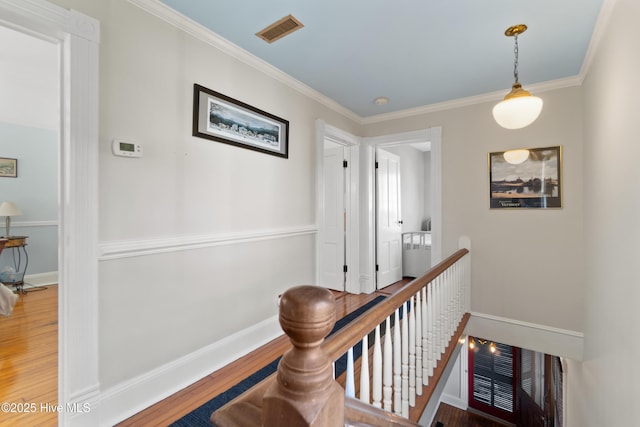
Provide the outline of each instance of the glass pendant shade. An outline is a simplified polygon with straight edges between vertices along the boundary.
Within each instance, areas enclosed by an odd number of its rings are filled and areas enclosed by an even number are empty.
[[[518,129],[526,127],[535,121],[541,113],[543,105],[543,101],[539,97],[533,96],[527,91],[523,89],[519,83],[514,84],[510,93],[505,96],[504,100],[493,107],[493,117],[498,124],[504,128],[509,129]]]

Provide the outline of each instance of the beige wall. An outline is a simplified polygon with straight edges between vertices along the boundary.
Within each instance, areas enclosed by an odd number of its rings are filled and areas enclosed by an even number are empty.
[[[635,0],[619,0],[606,4],[613,7],[611,16],[584,84],[585,136],[585,226],[586,243],[585,344],[584,363],[570,363],[568,368],[570,426],[625,426],[638,425],[637,402],[640,397],[638,360],[640,356],[640,344],[637,338],[637,332],[640,326],[640,289],[637,275],[640,207],[640,169],[637,162],[640,157],[640,88],[633,83],[637,78],[640,61],[636,25],[640,17],[640,4]]]
[[[583,153],[582,144],[581,89],[576,87],[537,94],[546,102],[541,118],[529,127],[515,131],[503,130],[493,120],[491,114],[492,104],[482,104],[387,122],[368,125],[365,132],[370,136],[442,126],[442,169],[443,255],[456,250],[459,235],[470,236],[473,250],[472,267],[472,310],[476,312],[580,332],[583,328],[584,247],[583,228]],[[490,210],[488,196],[488,152],[511,149],[552,146],[563,146],[563,208],[558,210]]]
[[[101,21],[100,65],[99,236],[101,246],[126,243],[141,246],[160,238],[178,242],[198,236],[210,239],[231,234],[251,234],[315,226],[315,122],[317,118],[358,135],[360,126],[251,66],[195,38],[123,0],[54,0],[56,4],[75,9]],[[123,383],[276,315],[276,296],[293,285],[313,283],[315,275],[315,241],[313,232],[300,236],[105,260],[99,263],[99,314],[100,380],[102,389]],[[289,159],[284,159],[191,136],[193,83],[200,84],[290,121]],[[145,154],[140,160],[112,156],[110,142],[117,137],[143,144]]]

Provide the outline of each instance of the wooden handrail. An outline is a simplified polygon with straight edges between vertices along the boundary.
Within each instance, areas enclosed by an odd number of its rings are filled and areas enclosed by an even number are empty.
[[[450,256],[438,264],[425,274],[409,283],[389,297],[351,322],[348,328],[344,328],[338,331],[326,339],[320,347],[334,360],[338,358],[381,323],[408,299],[454,264],[469,252],[467,249],[460,249]]]
[[[345,424],[355,427],[364,426],[377,426],[400,427],[420,427],[420,425],[406,418],[400,416],[383,410],[362,402],[359,400],[351,398],[345,398]]]
[[[310,286],[293,287],[284,293],[280,302],[280,323],[294,346],[280,360],[277,374],[270,377],[212,414],[211,421],[222,427],[235,427],[283,425],[305,427],[336,427],[344,425],[344,420],[353,426],[378,425],[413,427],[418,425],[406,418],[416,420],[420,416],[414,411],[408,413],[409,402],[405,397],[393,403],[395,413],[401,404],[403,417],[349,398],[345,399],[345,392],[332,377],[332,363],[393,314],[398,322],[398,308],[416,300],[416,306],[412,306],[411,315],[403,317],[402,360],[402,382],[409,382],[406,371],[416,367],[413,361],[407,365],[406,345],[407,317],[413,322],[422,291],[422,309],[426,311],[427,287],[435,287],[435,313],[439,313],[436,340],[433,350],[440,362],[434,372],[434,364],[429,365],[434,381],[426,388],[425,405],[431,395],[467,322],[469,313],[462,315],[461,309],[464,305],[457,305],[454,312],[463,319],[445,317],[449,308],[441,306],[447,288],[440,288],[445,284],[435,280],[470,252],[466,249],[460,249],[420,277],[412,281],[340,330],[324,340],[335,323],[335,303],[333,295],[327,289]],[[394,366],[394,384],[401,379],[399,371]],[[421,412],[424,408],[422,403],[412,408]],[[390,400],[385,400],[385,408],[390,409]],[[432,364],[435,359],[430,352],[429,360]],[[416,326],[412,322],[408,330]],[[420,377],[417,386],[422,387]],[[375,342],[380,345],[379,337]],[[390,384],[385,392],[391,389]]]

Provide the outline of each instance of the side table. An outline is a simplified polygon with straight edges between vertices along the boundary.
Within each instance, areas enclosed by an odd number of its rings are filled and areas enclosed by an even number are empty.
[[[15,273],[3,274],[1,281],[4,284],[8,286],[14,286],[19,293],[25,293],[24,288],[24,278],[28,265],[28,254],[26,249],[28,236],[11,236],[1,238],[7,240],[4,247],[5,251],[10,248],[12,249],[13,265]]]

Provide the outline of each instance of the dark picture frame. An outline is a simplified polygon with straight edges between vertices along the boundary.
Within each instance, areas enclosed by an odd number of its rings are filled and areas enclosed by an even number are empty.
[[[288,159],[288,146],[289,122],[279,117],[227,96],[197,84],[194,85],[193,128],[193,136],[212,140]]]
[[[2,157],[0,160],[0,177],[10,177],[17,178],[17,159],[13,158],[6,158]]]
[[[490,209],[527,209],[532,208],[545,209],[562,207],[562,146],[553,146],[552,147],[512,150],[488,153]],[[510,159],[512,154],[523,154],[524,159]]]

